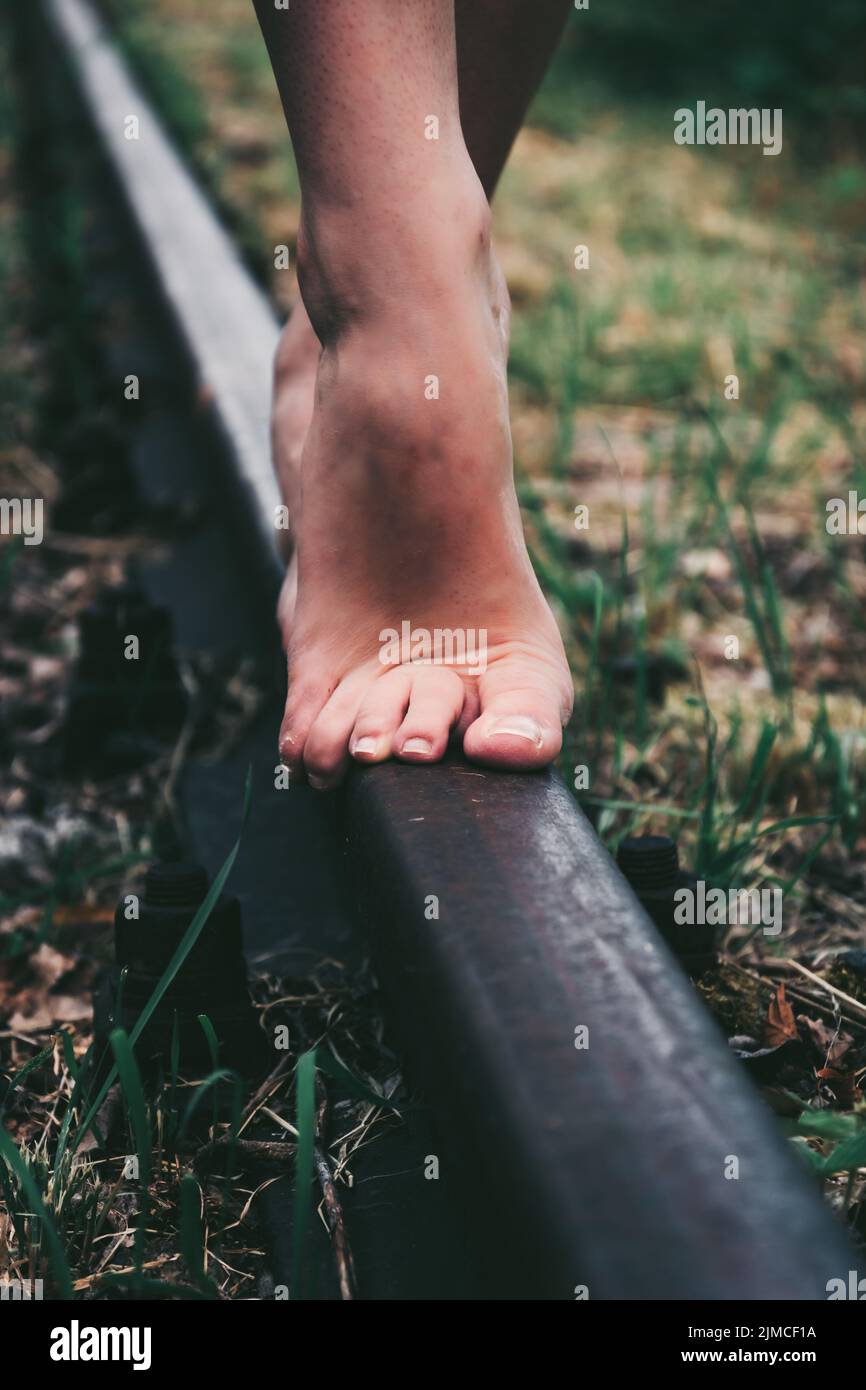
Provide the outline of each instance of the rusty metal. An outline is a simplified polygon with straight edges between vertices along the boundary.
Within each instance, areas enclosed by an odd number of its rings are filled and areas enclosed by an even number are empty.
[[[712,967],[717,960],[716,927],[707,923],[682,924],[678,920],[678,895],[684,890],[691,894],[695,893],[698,881],[695,875],[680,869],[677,846],[669,836],[644,835],[627,837],[620,842],[617,851],[617,865],[677,959],[690,977],[696,979]]]

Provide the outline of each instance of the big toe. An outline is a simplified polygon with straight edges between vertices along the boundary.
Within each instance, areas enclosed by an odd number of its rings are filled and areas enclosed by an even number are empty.
[[[508,664],[485,674],[480,683],[481,714],[464,733],[463,749],[467,758],[486,765],[512,770],[533,770],[546,766],[557,758],[562,745],[562,729],[570,714],[571,694],[560,677],[544,670],[526,670],[518,664]]]

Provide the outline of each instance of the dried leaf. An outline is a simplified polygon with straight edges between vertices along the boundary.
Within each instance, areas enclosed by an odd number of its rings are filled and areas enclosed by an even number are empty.
[[[843,1073],[831,1067],[823,1067],[815,1073],[827,1088],[831,1091],[837,1103],[845,1109],[850,1109],[862,1099],[862,1093],[858,1085],[856,1073]]]
[[[769,1047],[781,1045],[785,1041],[797,1039],[798,1035],[793,1011],[785,996],[785,987],[783,982],[778,988],[770,1004],[764,1030],[764,1043]]]
[[[836,1029],[829,1026],[821,1020],[817,1020],[804,1015],[797,1015],[797,1023],[806,1031],[824,1066],[837,1066],[853,1043],[854,1039],[851,1035],[841,1030],[836,1037]]]
[[[89,1020],[93,1012],[88,998],[65,995],[49,995],[41,996],[38,1001],[34,999],[32,1011],[24,1012],[21,1008],[12,1015],[5,1026],[14,1033],[25,1034],[52,1031],[59,1023],[79,1023]]]
[[[52,1030],[60,1023],[79,1023],[89,1019],[92,1012],[90,993],[95,969],[94,964],[60,952],[45,942],[26,961],[23,970],[14,981],[14,993],[9,990],[9,978],[0,972],[0,1018],[9,1015],[6,1025],[13,1033],[30,1034]]]

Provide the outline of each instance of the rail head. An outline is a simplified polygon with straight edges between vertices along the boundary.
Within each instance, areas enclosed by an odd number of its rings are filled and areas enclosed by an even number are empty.
[[[381,976],[419,1076],[438,1098],[445,1125],[475,1187],[468,1211],[487,1220],[509,1290],[533,1296],[570,1298],[582,1287],[594,1298],[824,1298],[828,1279],[845,1275],[852,1258],[845,1241],[652,925],[556,773],[509,775],[476,769],[455,757],[429,768],[388,764],[352,775],[345,798],[345,830]],[[273,508],[280,502],[269,464],[271,365],[279,331],[275,317],[85,0],[44,0],[118,178],[223,439],[227,461],[272,578],[279,574]],[[136,114],[140,139],[128,139],[124,122]]]

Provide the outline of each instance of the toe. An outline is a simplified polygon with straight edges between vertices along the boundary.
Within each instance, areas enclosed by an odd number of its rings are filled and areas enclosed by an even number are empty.
[[[349,758],[348,744],[366,684],[362,674],[358,670],[339,684],[314,720],[306,739],[303,756],[304,768],[308,782],[315,790],[327,790],[337,785],[344,775]]]
[[[385,760],[391,755],[397,730],[402,723],[409,703],[412,683],[412,674],[409,668],[401,666],[393,669],[375,679],[368,688],[361,702],[349,744],[350,755],[361,763],[373,763]]]
[[[560,677],[543,667],[527,669],[517,663],[491,669],[480,681],[481,714],[464,734],[463,746],[465,755],[474,761],[513,770],[531,770],[545,766],[557,758],[562,742],[562,727],[570,713],[571,694]]]
[[[413,674],[408,710],[394,738],[393,753],[405,761],[435,761],[442,757],[446,749],[450,730],[460,717],[464,702],[464,684],[456,672],[445,667],[421,668]]]
[[[292,777],[303,774],[304,749],[311,729],[330,694],[327,684],[309,681],[294,681],[290,678],[285,707],[279,734],[278,746],[280,759],[290,770]]]

